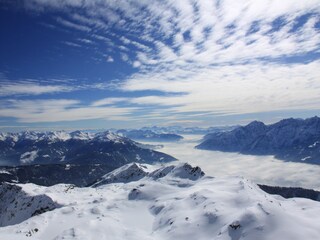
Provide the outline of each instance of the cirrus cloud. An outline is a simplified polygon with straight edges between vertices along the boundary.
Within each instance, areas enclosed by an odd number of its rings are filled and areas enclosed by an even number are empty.
[[[106,116],[99,111],[108,110],[111,106],[110,112],[128,113],[152,120],[161,119],[186,121],[198,121],[193,116],[200,115],[229,115],[294,110],[318,110],[320,105],[319,76],[320,62],[320,2],[316,0],[293,1],[289,0],[280,1],[276,0],[188,0],[184,1],[164,0],[147,1],[121,0],[96,1],[82,0],[27,0],[24,7],[29,11],[37,11],[42,14],[49,12],[53,14],[58,13],[54,19],[60,28],[73,29],[76,33],[74,38],[64,42],[67,46],[74,47],[84,46],[94,52],[109,65],[122,64],[132,68],[129,74],[116,81],[113,88],[108,88],[114,79],[109,79],[107,83],[95,84],[88,82],[85,86],[89,88],[107,89],[118,92],[114,96],[123,96],[118,98],[96,99],[78,109],[84,108],[85,112],[90,112],[89,107],[97,111],[99,116]],[[37,95],[50,92],[69,91],[65,86],[42,86],[36,84],[31,87],[29,94]],[[19,92],[19,86],[8,86],[2,92]],[[78,113],[75,109],[71,119],[89,117]],[[20,121],[30,119],[17,116]],[[141,111],[141,108],[148,108],[148,111]]]

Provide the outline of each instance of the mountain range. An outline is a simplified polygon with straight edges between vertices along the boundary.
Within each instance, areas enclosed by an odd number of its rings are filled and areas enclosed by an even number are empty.
[[[43,164],[75,164],[79,165],[88,164],[105,164],[111,167],[118,167],[131,162],[151,163],[158,162],[166,162],[175,160],[176,159],[166,154],[142,147],[135,142],[125,137],[120,136],[108,131],[93,134],[85,132],[77,131],[69,133],[63,131],[51,132],[31,132],[27,131],[18,133],[0,133],[0,164],[8,166]]]
[[[116,131],[116,134],[135,140],[139,141],[147,141],[166,142],[174,142],[183,139],[183,137],[177,134],[171,133],[157,133],[153,131],[149,130],[128,130],[122,129]]]
[[[231,131],[211,133],[206,135],[201,143],[195,147],[199,149],[224,151],[231,152],[238,152],[243,154],[262,155],[274,155],[276,158],[291,161],[316,164],[320,164],[320,117],[313,117],[306,119],[285,119],[273,124],[266,125],[262,122],[254,121],[245,126],[238,127]]]
[[[151,127],[144,127],[139,130],[146,131],[151,131],[155,133],[161,134],[162,133],[181,134],[195,134],[199,135],[211,133],[216,132],[228,131],[232,130],[238,126],[220,126],[204,128],[202,127],[192,127],[172,126],[153,126]]]

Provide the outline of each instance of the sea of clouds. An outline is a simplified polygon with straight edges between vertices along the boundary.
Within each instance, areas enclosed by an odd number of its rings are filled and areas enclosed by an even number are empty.
[[[188,162],[194,166],[200,166],[207,175],[216,177],[229,175],[238,176],[242,176],[252,180],[257,183],[270,185],[298,187],[320,190],[320,182],[318,181],[320,174],[320,166],[297,162],[288,162],[276,159],[272,156],[263,156],[245,155],[237,153],[230,153],[215,151],[209,151],[196,149],[194,148],[199,142],[202,136],[196,135],[184,135],[185,139],[179,142],[173,143],[160,143],[165,146],[159,151],[172,155],[180,161]]]

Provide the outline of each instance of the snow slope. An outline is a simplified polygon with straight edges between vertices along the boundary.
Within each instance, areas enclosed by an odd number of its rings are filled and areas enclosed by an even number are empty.
[[[0,195],[1,199],[0,206],[0,227],[19,223],[29,218],[54,209],[60,206],[56,203],[51,199],[51,198],[44,194],[38,194],[34,192],[29,193],[19,186],[5,183],[0,186]]]
[[[42,187],[31,184],[15,185],[28,195],[44,195],[60,206],[53,210],[32,217],[18,224],[0,228],[0,238],[8,240],[13,239],[50,239],[54,240],[65,239],[106,239],[149,240],[172,239],[176,240],[195,239],[238,240],[242,239],[251,240],[277,239],[286,240],[318,240],[320,235],[320,203],[311,200],[295,198],[291,199],[285,199],[279,196],[272,196],[262,191],[257,185],[246,179],[239,177],[232,177],[216,178],[204,176],[200,168],[193,168],[187,164],[181,164],[174,166],[168,166],[157,169],[144,164],[130,164],[107,175],[101,180],[108,180],[108,184],[101,183],[98,187],[76,188],[71,185],[57,185],[50,187]],[[137,171],[143,173],[141,178],[131,174]],[[115,180],[112,176],[122,176]]]

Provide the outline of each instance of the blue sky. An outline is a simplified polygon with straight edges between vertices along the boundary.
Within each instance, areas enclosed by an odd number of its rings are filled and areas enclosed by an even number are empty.
[[[206,126],[244,124],[256,119],[271,123],[285,117],[308,117],[320,114],[320,2],[316,0],[245,0],[234,1],[230,0],[186,0],[180,1],[168,0],[142,1],[118,0],[27,0],[0,2],[0,131],[12,131],[30,129],[64,129],[129,128],[156,125]]]

